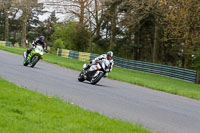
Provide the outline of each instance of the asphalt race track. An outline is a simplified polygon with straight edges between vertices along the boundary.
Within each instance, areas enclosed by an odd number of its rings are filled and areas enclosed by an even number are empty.
[[[98,85],[92,85],[86,82],[82,83],[77,81],[77,77],[80,72],[68,69],[55,65],[40,61],[35,68],[27,67],[23,67],[23,57],[18,55],[6,52],[0,50],[0,76],[7,80],[12,82],[20,86],[42,93],[50,95],[57,96],[64,98],[65,100],[73,102],[83,108],[99,112],[102,114],[120,119],[127,121],[136,122],[140,123],[151,130],[155,132],[168,133],[200,133],[200,101],[178,96],[133,85],[108,79],[104,79],[99,82]]]

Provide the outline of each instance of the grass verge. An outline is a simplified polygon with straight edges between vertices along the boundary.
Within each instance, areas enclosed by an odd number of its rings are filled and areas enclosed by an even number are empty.
[[[120,68],[114,68],[112,72],[109,74],[108,78],[121,81],[130,83],[146,87],[153,89],[162,91],[178,95],[200,100],[200,85],[193,83],[185,81],[175,79],[155,74],[148,73],[131,70],[128,70]],[[55,54],[45,54],[44,57],[44,61],[62,66],[76,70],[81,70],[84,62],[76,60],[63,58],[64,57],[60,57]],[[6,47],[0,46],[0,49],[3,50],[14,53],[22,55],[25,50],[25,49],[18,48]]]
[[[36,92],[31,91],[17,86],[5,80],[0,77],[0,131],[4,133],[65,133],[123,133],[149,133],[151,132],[145,129],[140,125],[136,124],[135,125],[131,123],[109,118],[105,116],[86,110],[84,110],[77,106],[72,103],[68,103],[60,99],[52,97],[45,96]]]

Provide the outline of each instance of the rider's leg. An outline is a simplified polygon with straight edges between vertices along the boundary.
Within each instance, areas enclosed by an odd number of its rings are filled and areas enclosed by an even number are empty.
[[[91,64],[88,64],[86,68],[84,68],[84,70],[88,70],[91,66]]]
[[[92,65],[93,63],[94,65],[94,61],[90,61],[90,65],[89,63],[88,65],[85,69],[84,67],[84,70],[88,70]]]
[[[26,55],[26,59],[28,57],[28,53],[29,55],[34,48],[32,47],[28,49],[27,50]]]

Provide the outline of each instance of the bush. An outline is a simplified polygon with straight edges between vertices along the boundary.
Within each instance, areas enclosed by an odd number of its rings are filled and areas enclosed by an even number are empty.
[[[54,32],[51,37],[52,40],[58,40],[58,39],[62,41],[64,46],[63,48],[70,49],[77,51],[87,51],[87,49],[89,46],[89,32],[86,27],[82,27],[76,22],[70,22],[66,23],[61,23],[54,25]],[[53,44],[57,46],[53,46],[57,48],[58,48],[59,45]]]
[[[64,48],[64,45],[62,40],[61,39],[57,39],[54,43],[54,47],[55,49],[60,48]]]

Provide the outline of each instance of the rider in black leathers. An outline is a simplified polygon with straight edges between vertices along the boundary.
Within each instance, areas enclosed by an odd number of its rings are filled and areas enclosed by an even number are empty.
[[[37,39],[33,42],[31,47],[28,49],[27,50],[26,55],[26,59],[28,57],[28,53],[29,55],[33,49],[34,49],[36,45],[41,45],[46,53],[47,52],[46,48],[47,49],[45,41],[44,43],[45,37],[44,36],[40,36],[39,39]]]

